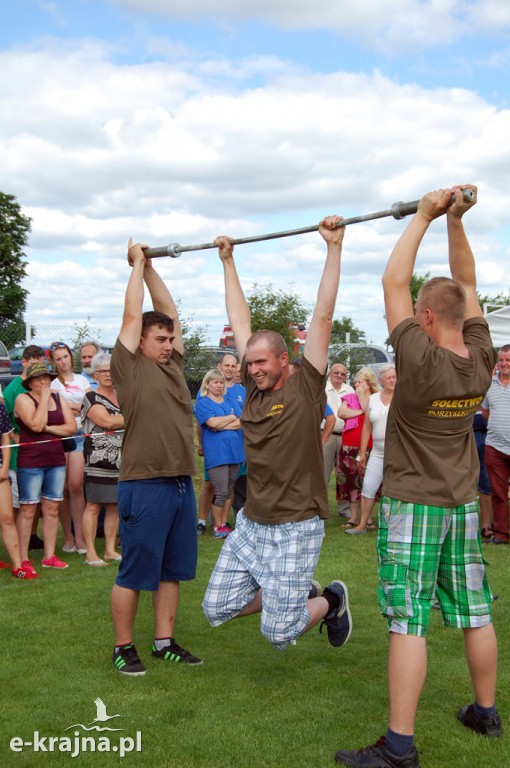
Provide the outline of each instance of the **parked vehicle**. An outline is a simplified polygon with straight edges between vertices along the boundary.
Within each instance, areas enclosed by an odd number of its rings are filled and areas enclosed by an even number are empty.
[[[4,344],[0,341],[0,374],[5,373],[10,373],[10,369],[11,365],[10,356],[8,351]]]
[[[9,351],[10,361],[10,374],[14,376],[19,376],[22,372],[22,365],[21,361],[23,352],[25,348],[25,345],[19,345],[14,347]],[[52,371],[51,359],[48,347],[43,346],[45,354],[45,362]]]
[[[382,366],[389,363],[394,363],[394,353],[379,345],[358,343],[337,345],[339,346],[330,347],[330,361],[337,360],[345,364],[349,371],[350,379],[353,380],[357,372],[364,367],[368,367],[378,374]]]

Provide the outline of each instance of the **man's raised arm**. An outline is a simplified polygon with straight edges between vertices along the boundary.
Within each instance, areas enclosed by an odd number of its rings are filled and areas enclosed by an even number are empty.
[[[457,196],[455,201],[447,210],[447,222],[449,249],[449,261],[452,278],[464,288],[467,299],[465,319],[483,316],[476,292],[476,273],[474,256],[465,233],[462,221],[462,217],[466,211],[476,204],[476,188],[472,185],[455,186],[451,191]],[[471,188],[475,190],[475,200],[471,202],[465,202],[462,193],[462,189]]]
[[[131,238],[128,243],[128,261],[132,269],[126,290],[123,317],[119,338],[123,345],[133,353],[138,349],[142,330],[142,309],[144,294],[144,270],[146,261],[143,252],[144,245],[138,243],[133,245]]]
[[[220,258],[224,267],[225,296],[227,315],[233,332],[236,349],[239,359],[243,358],[247,342],[252,334],[250,310],[242,289],[233,258],[233,244],[228,236],[218,236],[213,243],[218,246]]]
[[[326,262],[319,286],[317,300],[310,325],[305,344],[304,357],[321,373],[325,373],[328,365],[328,355],[333,317],[337,296],[340,274],[340,266],[344,228],[336,225],[341,221],[341,217],[335,216],[328,216],[319,224],[319,231],[327,244],[327,251]]]
[[[419,246],[432,220],[445,213],[451,194],[450,188],[427,193],[420,201],[417,211],[398,240],[391,254],[382,279],[386,316],[389,333],[404,319],[413,317],[413,308],[410,285]]]
[[[150,294],[154,310],[165,314],[173,320],[174,328],[174,338],[173,345],[174,349],[182,355],[184,352],[184,345],[182,331],[176,305],[166,285],[161,277],[152,266],[152,262],[150,259],[145,262],[144,279]]]

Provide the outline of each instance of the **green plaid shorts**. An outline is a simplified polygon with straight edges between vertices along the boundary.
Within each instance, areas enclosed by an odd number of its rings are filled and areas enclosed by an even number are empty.
[[[378,539],[379,576],[378,597],[381,613],[387,618],[389,631],[401,634],[425,636],[429,625],[431,607],[435,598],[440,602],[444,626],[459,628],[475,628],[491,623],[490,592],[481,551],[477,502],[452,508],[446,508],[414,504],[383,497],[380,505]]]

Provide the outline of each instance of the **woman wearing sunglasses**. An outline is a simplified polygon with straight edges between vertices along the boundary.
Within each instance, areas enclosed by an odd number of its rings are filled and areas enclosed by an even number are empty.
[[[85,507],[84,486],[84,462],[81,414],[81,409],[85,393],[90,390],[90,384],[84,376],[74,373],[73,369],[74,365],[72,351],[65,342],[53,342],[49,348],[51,361],[58,378],[52,382],[52,389],[60,394],[67,401],[75,418],[76,428],[74,439],[75,444],[66,451],[66,462],[67,466],[66,481],[66,489],[64,503],[61,507],[61,514],[60,518],[64,533],[64,552],[77,552],[85,555],[86,549],[82,529],[82,518]],[[74,539],[71,527],[71,518],[74,526]],[[64,451],[66,446],[64,442]]]

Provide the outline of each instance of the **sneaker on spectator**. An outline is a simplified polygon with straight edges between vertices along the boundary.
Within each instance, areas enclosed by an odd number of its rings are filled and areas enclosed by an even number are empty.
[[[29,560],[24,560],[23,562],[22,560],[21,568],[25,571],[31,571],[35,573],[36,572],[32,562]]]
[[[164,646],[161,650],[157,650],[155,644],[152,645],[152,656],[177,663],[181,663],[193,665],[199,665],[203,663],[201,659],[193,655],[189,652],[178,645],[175,640],[171,640],[170,645]]]
[[[35,534],[31,534],[28,549],[31,550],[40,550],[44,549],[44,542],[40,537]]]
[[[113,654],[113,664],[120,673],[129,676],[142,676],[146,674],[146,670],[138,655],[134,643],[127,646],[115,647]]]
[[[200,521],[197,525],[197,536],[201,536],[205,535],[206,529],[206,524],[201,522]]]
[[[0,561],[0,569],[10,569],[11,567],[10,563],[8,563],[4,561]]]
[[[334,581],[324,589],[337,595],[339,599],[339,606],[328,613],[320,625],[320,633],[325,625],[327,629],[329,643],[335,647],[341,647],[347,642],[351,634],[352,628],[352,621],[349,609],[348,594],[347,586],[342,581]]]
[[[420,768],[417,750],[414,747],[403,755],[399,756],[395,755],[389,751],[386,745],[386,738],[383,736],[374,744],[358,750],[339,750],[335,756],[335,761],[340,764],[350,766],[368,768]]]
[[[321,596],[323,591],[321,584],[316,580],[312,578],[311,586],[308,595],[308,599],[312,599],[316,597]]]
[[[498,713],[494,715],[478,715],[475,711],[473,705],[470,704],[461,708],[457,714],[458,720],[465,726],[480,734],[495,738],[502,736],[502,724],[501,719]]]
[[[224,526],[216,527],[214,529],[214,537],[219,539],[223,539],[227,537],[231,532],[227,527],[223,525]]]
[[[24,569],[21,567],[16,569],[12,569],[12,576],[17,579],[24,580],[38,579],[39,575],[33,569],[29,570]]]
[[[42,567],[48,568],[59,569],[65,569],[69,567],[68,564],[61,560],[55,555],[53,555],[49,558],[42,558],[41,563]]]

